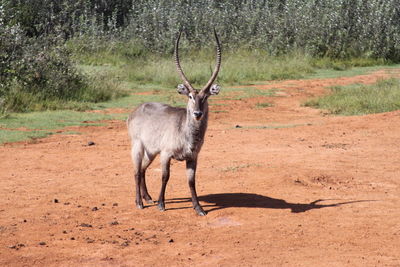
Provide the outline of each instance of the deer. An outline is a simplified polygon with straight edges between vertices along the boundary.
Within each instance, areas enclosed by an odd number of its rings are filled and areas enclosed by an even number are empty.
[[[144,209],[143,200],[148,204],[155,204],[148,192],[145,177],[146,170],[158,154],[160,157],[162,179],[161,188],[157,203],[158,210],[165,211],[165,193],[170,174],[170,166],[171,160],[186,161],[186,173],[191,194],[193,208],[198,215],[205,216],[205,212],[199,203],[195,183],[195,179],[198,157],[203,144],[208,122],[208,98],[212,95],[217,95],[220,91],[220,86],[214,83],[218,75],[221,65],[221,45],[217,34],[214,28],[214,35],[216,42],[216,63],[210,79],[201,90],[195,89],[187,79],[181,67],[178,53],[181,31],[176,38],[174,50],[174,60],[179,75],[183,82],[177,86],[177,92],[188,97],[186,108],[174,107],[163,103],[151,102],[144,103],[137,107],[129,116],[127,120],[128,133],[131,141],[131,154],[133,165],[135,166],[134,177],[136,188],[135,204],[138,209]]]

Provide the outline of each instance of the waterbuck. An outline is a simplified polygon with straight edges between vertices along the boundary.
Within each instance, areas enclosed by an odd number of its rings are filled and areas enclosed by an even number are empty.
[[[143,209],[143,204],[142,197],[147,203],[152,204],[153,202],[147,190],[145,179],[145,173],[147,168],[159,153],[162,169],[162,184],[160,194],[158,200],[158,207],[161,211],[165,210],[164,198],[166,187],[170,174],[170,163],[171,159],[182,161],[186,160],[186,171],[191,194],[193,207],[198,215],[204,216],[206,213],[199,204],[195,186],[195,177],[198,155],[201,149],[207,127],[208,117],[208,97],[219,93],[220,87],[213,83],[217,77],[221,64],[221,49],[219,40],[217,34],[214,29],[217,54],[216,65],[211,77],[205,86],[199,91],[192,86],[186,77],[180,65],[178,50],[181,31],[177,37],[174,50],[176,67],[180,76],[183,81],[177,88],[178,93],[188,96],[188,100],[186,108],[179,108],[160,103],[145,103],[136,108],[130,115],[127,121],[129,135],[131,139],[132,148],[131,150],[132,160],[135,166],[135,170],[134,174],[136,185],[136,205],[139,209]]]

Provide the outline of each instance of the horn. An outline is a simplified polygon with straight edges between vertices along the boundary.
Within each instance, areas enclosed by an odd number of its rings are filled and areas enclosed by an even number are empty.
[[[216,41],[217,45],[216,50],[217,48],[217,54],[216,65],[214,69],[213,73],[211,77],[205,86],[203,87],[202,92],[204,91],[208,91],[213,83],[217,77],[218,73],[220,69],[221,63],[221,47],[219,39],[215,29],[214,27],[214,34]]]
[[[195,90],[190,83],[186,77],[180,65],[179,59],[179,55],[178,51],[179,47],[179,43],[182,31],[180,31],[176,40],[174,53],[175,55],[175,62],[177,69],[178,72],[185,85],[191,92],[195,91]]]

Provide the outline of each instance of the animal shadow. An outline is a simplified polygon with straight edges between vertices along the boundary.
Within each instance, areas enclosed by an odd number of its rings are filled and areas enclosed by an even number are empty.
[[[213,207],[206,212],[235,207],[238,208],[255,208],[278,209],[290,209],[292,213],[301,213],[310,210],[331,207],[337,207],[343,205],[362,202],[371,201],[373,200],[362,200],[346,201],[329,204],[322,204],[321,202],[330,200],[332,199],[318,199],[309,203],[291,203],[281,199],[277,199],[257,194],[247,193],[223,193],[219,194],[211,194],[198,197],[200,201],[208,203],[208,205],[203,205],[203,207]],[[192,201],[188,198],[175,198],[170,202],[181,202]]]

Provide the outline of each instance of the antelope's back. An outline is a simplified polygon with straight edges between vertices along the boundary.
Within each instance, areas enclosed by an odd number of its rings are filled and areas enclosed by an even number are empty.
[[[128,118],[127,122],[129,135],[132,141],[137,140],[141,140],[143,143],[150,144],[157,146],[158,143],[163,142],[167,142],[177,136],[178,136],[182,126],[186,118],[186,109],[174,107],[165,104],[154,102],[149,102],[141,105],[132,112]]]

